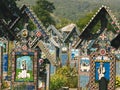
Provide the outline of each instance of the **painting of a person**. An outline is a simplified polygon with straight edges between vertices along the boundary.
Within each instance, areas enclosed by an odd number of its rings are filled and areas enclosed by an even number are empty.
[[[21,66],[22,72],[24,75],[25,77],[27,73],[26,62],[24,59],[22,62],[22,68]]]
[[[105,66],[104,68],[103,63],[100,63],[100,67],[98,69],[99,80],[101,80],[102,77],[104,77],[105,70]]]
[[[26,61],[24,60],[22,61],[22,65],[21,69],[23,70],[27,70],[26,63]]]
[[[19,78],[26,78],[31,76],[29,75],[31,74],[27,73],[27,67],[26,62],[27,61],[23,60],[21,66],[21,72],[19,72],[18,77]]]
[[[99,90],[107,90],[107,85],[108,83],[106,79],[104,73],[105,75],[105,66],[104,68],[103,63],[100,63],[100,67],[98,69],[99,81]]]

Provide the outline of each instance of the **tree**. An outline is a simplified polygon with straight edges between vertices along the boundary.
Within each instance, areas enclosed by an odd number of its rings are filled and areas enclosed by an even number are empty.
[[[1,0],[0,7],[0,14],[1,12],[0,18],[2,18],[8,20],[15,20],[16,18],[16,16],[17,18],[20,12],[19,8],[17,6],[16,1],[18,0]]]
[[[45,27],[47,27],[51,24],[55,25],[55,21],[53,19],[51,15],[52,12],[53,14],[53,11],[55,8],[53,4],[53,3],[50,2],[46,0],[37,0],[36,4],[37,5],[33,6],[33,9],[36,14],[41,21]]]
[[[57,24],[56,23],[56,28],[59,29],[66,26],[67,25],[71,24],[73,22],[65,18],[60,18]]]
[[[82,30],[92,17],[93,16],[95,12],[91,12],[87,14],[84,18],[80,18],[76,23],[78,27],[80,30],[81,32]]]

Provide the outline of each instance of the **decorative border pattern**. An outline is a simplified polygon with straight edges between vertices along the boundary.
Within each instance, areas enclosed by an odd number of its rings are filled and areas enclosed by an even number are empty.
[[[100,55],[99,52],[97,52],[90,55],[91,60],[90,61],[90,79],[89,86],[90,90],[99,90],[99,86],[96,82],[95,84],[95,62],[94,57],[96,57]],[[114,56],[110,53],[106,52],[105,56],[106,54],[110,59],[111,57],[110,64],[110,79],[108,85],[108,90],[115,90],[115,77],[116,73],[115,72],[116,68],[115,70],[116,65],[116,61]]]

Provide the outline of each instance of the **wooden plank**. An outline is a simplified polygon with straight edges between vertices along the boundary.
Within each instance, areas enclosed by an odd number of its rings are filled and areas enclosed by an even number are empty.
[[[3,50],[1,49],[3,49],[0,45],[0,90],[2,89],[2,60],[3,54]]]

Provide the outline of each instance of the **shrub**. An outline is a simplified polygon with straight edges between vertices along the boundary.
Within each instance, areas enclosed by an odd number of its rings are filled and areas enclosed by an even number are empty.
[[[116,86],[117,87],[115,88],[120,87],[120,76],[116,76],[116,84],[115,84]]]
[[[78,84],[77,69],[76,68],[72,68],[68,66],[63,66],[61,69],[60,67],[52,77],[51,75],[50,86],[50,90],[58,90],[62,87],[76,88]]]
[[[50,90],[57,90],[64,86],[65,86],[65,85],[67,81],[67,80],[63,75],[55,74],[51,77],[50,84]]]

